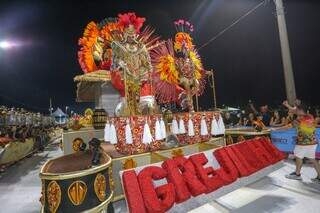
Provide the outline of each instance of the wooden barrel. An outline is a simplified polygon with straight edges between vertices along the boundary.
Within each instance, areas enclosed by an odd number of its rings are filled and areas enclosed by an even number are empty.
[[[113,198],[113,189],[111,159],[106,153],[102,152],[100,159],[100,164],[92,167],[92,161],[93,155],[91,151],[88,150],[84,152],[78,152],[49,160],[41,169],[40,176],[42,183],[42,190],[40,199],[42,206],[41,213],[76,213],[83,212],[92,213],[103,212],[110,213],[114,212],[112,203],[111,202]]]
[[[107,114],[105,110],[103,109],[95,109],[93,115],[93,125],[94,129],[104,129],[107,117]]]

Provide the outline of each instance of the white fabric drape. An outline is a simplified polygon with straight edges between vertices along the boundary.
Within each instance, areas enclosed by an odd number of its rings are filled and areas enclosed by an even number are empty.
[[[110,125],[108,122],[105,124],[104,133],[104,141],[109,142],[110,140]]]
[[[194,136],[195,135],[194,131],[194,127],[193,122],[191,118],[189,118],[188,123],[188,136]]]
[[[115,127],[116,126],[112,123],[110,126],[110,143],[113,144],[117,144],[117,133]]]
[[[220,115],[219,117],[218,124],[220,132],[220,134],[225,134],[225,127],[222,116]]]
[[[174,118],[172,122],[172,130],[171,130],[173,134],[177,135],[178,133],[179,135],[179,128],[177,120]]]
[[[145,122],[144,127],[143,137],[142,142],[146,144],[150,144],[153,140],[149,125],[148,126],[148,122]]]
[[[127,144],[131,144],[133,143],[133,139],[131,129],[129,120],[128,119],[125,127],[125,136],[126,142]]]
[[[165,139],[166,137],[166,129],[165,124],[163,119],[162,117],[160,121],[161,135],[162,139]]]
[[[185,134],[186,132],[186,131],[183,119],[180,118],[179,123],[179,133],[181,134]]]
[[[205,136],[208,135],[208,130],[205,118],[203,116],[201,119],[200,130],[200,134],[201,136]]]
[[[223,120],[220,114],[218,121],[215,118],[215,116],[212,120],[211,127],[211,135],[218,135],[225,134],[225,126],[223,122]]]
[[[158,117],[156,120],[155,127],[155,140],[162,140],[162,134],[159,119],[158,121]]]

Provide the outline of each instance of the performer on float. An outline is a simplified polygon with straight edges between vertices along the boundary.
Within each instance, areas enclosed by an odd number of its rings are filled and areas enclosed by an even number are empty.
[[[115,37],[111,44],[112,52],[112,82],[115,88],[117,88],[124,97],[123,103],[118,108],[119,115],[136,115],[154,113],[150,109],[154,108],[155,102],[153,96],[151,77],[152,67],[149,53],[149,49],[152,49],[157,38],[151,41],[148,40],[153,32],[148,28],[140,34],[140,30],[146,18],[137,17],[134,13],[128,13],[124,14],[119,14],[118,25],[124,29],[123,33],[116,37]],[[147,110],[143,111],[142,104],[141,102],[147,102],[144,107],[147,107]]]
[[[121,103],[116,107],[116,116],[125,116],[143,114],[151,114],[157,111],[156,103],[154,99],[151,78],[152,68],[149,51],[159,45],[158,37],[153,36],[154,31],[150,27],[146,27],[141,31],[145,18],[137,17],[135,13],[125,13],[119,14],[117,18],[109,18],[105,19],[99,23],[91,22],[87,25],[82,38],[79,39],[79,45],[82,47],[78,53],[78,59],[82,69],[86,73],[102,70],[111,71],[111,78],[112,84],[119,92],[122,97]]]
[[[190,112],[194,112],[193,101],[193,96],[202,94],[204,89],[205,83],[206,72],[203,68],[200,57],[197,52],[192,42],[192,39],[190,35],[193,30],[193,25],[187,21],[179,20],[174,23],[178,32],[175,36],[174,43],[170,39],[164,44],[155,49],[151,53],[151,57],[153,65],[155,68],[154,79],[155,91],[156,97],[159,103],[168,103],[172,102],[179,103],[183,109],[186,109]]]

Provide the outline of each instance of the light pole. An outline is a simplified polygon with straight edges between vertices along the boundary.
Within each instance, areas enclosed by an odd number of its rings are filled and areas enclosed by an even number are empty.
[[[289,44],[286,25],[285,14],[282,0],[274,0],[276,7],[277,21],[278,25],[280,42],[281,48],[282,59],[284,75],[286,91],[287,101],[288,99],[289,104],[293,104],[296,98],[296,94],[294,78],[291,59]]]

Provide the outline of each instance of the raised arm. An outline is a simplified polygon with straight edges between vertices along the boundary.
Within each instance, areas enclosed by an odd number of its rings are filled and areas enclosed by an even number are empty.
[[[284,102],[283,100],[283,104],[290,112],[291,110],[291,112],[296,114],[296,106],[291,106],[286,99]]]

